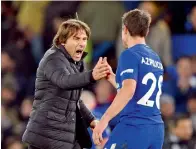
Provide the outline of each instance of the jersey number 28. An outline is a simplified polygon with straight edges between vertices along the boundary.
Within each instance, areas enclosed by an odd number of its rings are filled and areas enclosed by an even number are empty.
[[[147,73],[142,80],[142,84],[147,85],[148,80],[152,80],[152,84],[149,90],[148,91],[148,92],[136,103],[144,106],[153,107],[154,105],[154,101],[150,100],[150,98],[155,90],[157,86],[157,80],[154,74],[150,72],[151,73]],[[162,92],[161,89],[161,85],[163,81],[163,76],[161,75],[158,80],[158,91],[156,95],[156,104],[158,109],[160,109],[160,96]]]

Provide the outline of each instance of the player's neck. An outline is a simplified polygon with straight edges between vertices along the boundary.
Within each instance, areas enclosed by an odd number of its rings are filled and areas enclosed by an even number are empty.
[[[128,48],[130,48],[138,44],[146,44],[145,39],[144,37],[130,37],[127,44],[128,46]]]

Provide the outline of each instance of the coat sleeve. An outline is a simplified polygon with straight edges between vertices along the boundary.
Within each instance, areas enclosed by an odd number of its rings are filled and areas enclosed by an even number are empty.
[[[82,100],[79,100],[79,106],[80,112],[82,116],[86,122],[89,128],[91,122],[96,119],[95,117],[85,105]]]
[[[59,58],[55,57],[47,61],[44,68],[43,67],[44,74],[48,80],[49,80],[54,84],[63,89],[73,89],[82,88],[90,84],[95,82],[95,81],[92,76],[92,69],[91,71],[81,72],[83,73],[70,74],[63,60],[62,60]]]

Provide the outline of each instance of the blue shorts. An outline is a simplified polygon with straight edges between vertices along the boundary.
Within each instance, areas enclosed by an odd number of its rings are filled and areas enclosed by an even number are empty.
[[[105,146],[104,149],[162,149],[162,147],[164,140],[164,124],[156,124],[152,125],[148,124],[144,125],[131,125],[120,123],[114,128],[108,141]]]

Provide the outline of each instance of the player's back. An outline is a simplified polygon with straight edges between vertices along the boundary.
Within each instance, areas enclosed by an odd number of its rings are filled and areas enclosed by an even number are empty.
[[[150,124],[163,123],[161,116],[160,109],[159,101],[161,93],[161,89],[163,78],[163,67],[159,57],[149,46],[142,44],[138,44],[124,51],[121,55],[119,65],[117,72],[117,82],[121,89],[123,80],[128,79],[134,79],[137,83],[135,92],[133,97],[126,106],[121,113],[121,122],[133,124]]]

